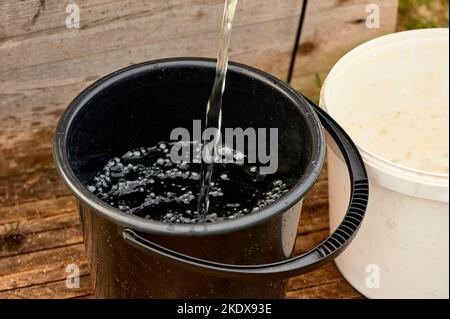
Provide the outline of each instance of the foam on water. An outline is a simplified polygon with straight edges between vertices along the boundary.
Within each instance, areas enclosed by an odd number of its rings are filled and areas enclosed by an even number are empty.
[[[180,161],[174,164],[170,158],[170,149],[174,144],[162,142],[153,147],[141,147],[127,152],[122,156],[111,159],[100,172],[93,177],[88,186],[88,190],[107,203],[127,213],[146,218],[171,223],[183,223],[212,222],[236,218],[260,210],[281,197],[288,191],[288,187],[283,176],[279,173],[271,175],[261,175],[257,166],[253,164],[224,163],[216,162],[214,172],[209,187],[210,208],[205,218],[201,217],[198,211],[198,206],[200,171],[200,164]],[[229,148],[222,147],[219,153],[234,152],[234,158],[240,158],[244,155],[235,152]],[[198,143],[193,143],[193,147],[198,147]]]

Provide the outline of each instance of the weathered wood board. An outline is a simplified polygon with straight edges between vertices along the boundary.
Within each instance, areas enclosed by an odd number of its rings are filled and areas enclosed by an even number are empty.
[[[39,127],[54,126],[59,115],[77,93],[94,80],[122,67],[152,59],[179,56],[198,56],[215,57],[218,33],[223,5],[223,0],[151,0],[81,0],[75,1],[80,7],[80,29],[68,29],[65,25],[67,1],[53,0],[7,1],[0,2],[0,116],[1,128],[0,147],[11,145],[25,133]],[[258,67],[282,78],[286,76],[297,27],[301,1],[296,0],[270,1],[243,0],[238,10],[234,30],[231,52],[232,59]],[[6,137],[5,131],[19,133],[13,137]]]
[[[333,65],[346,53],[358,45],[379,36],[394,32],[396,27],[398,0],[355,0],[317,1],[311,0],[308,4],[301,38],[296,55],[296,61],[291,84],[311,98],[317,101],[322,84]]]
[[[220,17],[223,4],[223,0],[88,0],[69,1],[51,0],[33,0],[21,1],[5,0],[0,2],[0,148],[8,147],[37,128],[54,126],[59,115],[76,94],[93,81],[117,69],[146,60],[177,56],[215,56]],[[292,84],[308,93],[318,89],[318,85],[334,62],[354,45],[378,35],[394,31],[397,0],[310,0]],[[232,43],[231,58],[267,71],[283,79],[287,77],[303,0],[270,1],[266,0],[241,0],[237,14]],[[365,25],[367,4],[379,4],[380,10],[380,29],[368,29]],[[70,29],[66,27],[66,6],[70,3],[76,3],[80,9],[80,29]]]

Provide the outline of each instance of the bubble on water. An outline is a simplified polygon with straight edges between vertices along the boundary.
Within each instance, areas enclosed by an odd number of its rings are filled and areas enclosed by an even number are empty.
[[[215,197],[219,197],[223,195],[221,192],[215,190],[210,192],[210,196]]]
[[[191,175],[192,179],[197,180],[201,179],[200,178],[199,174],[195,172],[192,172]]]
[[[279,180],[275,180],[273,183],[274,186],[278,186],[283,184],[283,181]]]
[[[185,170],[189,168],[189,166],[187,162],[185,161],[181,161],[178,165],[179,168],[183,170]]]
[[[211,198],[209,215],[200,218],[197,209],[197,200],[200,184],[199,163],[189,163],[185,161],[171,162],[169,154],[164,154],[164,150],[170,149],[171,143],[161,143],[156,146],[146,148],[142,147],[125,153],[121,158],[115,157],[106,164],[104,168],[93,178],[86,188],[101,199],[125,212],[148,219],[153,219],[169,223],[185,223],[212,222],[238,218],[246,214],[260,210],[279,198],[288,191],[287,185],[275,175],[261,178],[256,170],[250,179],[249,171],[256,169],[246,164],[237,164],[217,163],[214,169],[210,192]],[[222,154],[233,154],[238,157],[245,158],[241,153],[235,152],[230,148],[222,148]]]
[[[115,165],[116,163],[116,161],[114,160],[110,160],[107,165],[106,167],[110,167]]]
[[[237,161],[243,161],[245,159],[245,155],[244,154],[240,152],[236,152],[234,155],[234,159]]]
[[[226,147],[222,147],[217,150],[217,154],[225,158],[226,159],[233,159],[234,154],[234,150],[232,148],[225,146]]]

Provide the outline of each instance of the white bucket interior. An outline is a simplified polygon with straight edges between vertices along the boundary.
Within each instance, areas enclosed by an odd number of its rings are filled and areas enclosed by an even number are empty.
[[[346,130],[362,150],[375,157],[391,163],[396,166],[427,173],[448,176],[449,164],[449,52],[448,29],[436,29],[402,33],[379,39],[374,43],[369,42],[350,53],[337,64],[327,79],[324,95],[327,110]]]

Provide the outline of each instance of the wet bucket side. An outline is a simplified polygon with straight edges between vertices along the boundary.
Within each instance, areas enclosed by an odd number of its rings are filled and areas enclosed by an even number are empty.
[[[162,258],[157,258],[144,250],[134,248],[124,241],[122,234],[125,228],[117,225],[85,207],[81,207],[81,212],[85,245],[90,264],[93,295],[100,298],[281,298],[285,295],[287,279],[268,279],[264,277],[257,279],[248,278],[244,281],[240,275],[235,278],[224,278],[192,270],[188,267]],[[285,259],[292,253],[297,231],[298,220],[300,216],[301,202],[287,212],[272,220],[254,227],[227,234],[202,237],[170,237],[154,235],[145,235],[146,239],[175,251],[207,260],[230,264],[263,264]]]

